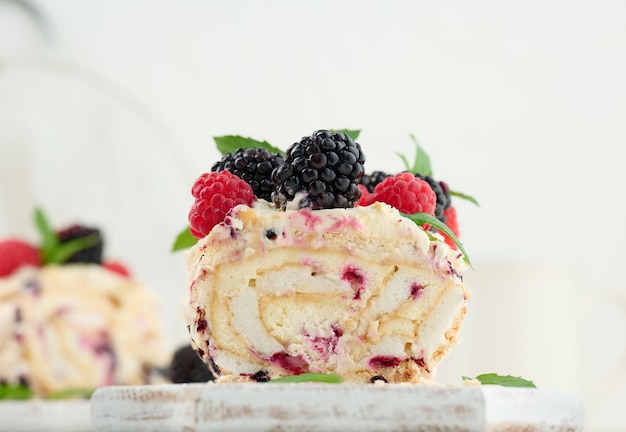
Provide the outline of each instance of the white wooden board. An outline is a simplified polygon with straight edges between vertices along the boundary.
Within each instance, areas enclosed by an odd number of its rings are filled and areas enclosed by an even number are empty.
[[[218,431],[459,431],[478,431],[501,432],[518,430],[530,431],[580,431],[583,427],[584,409],[578,395],[557,391],[498,387],[384,385],[272,384],[248,384],[196,384],[100,388],[92,398],[91,424],[96,432],[121,431],[182,431],[187,432]]]

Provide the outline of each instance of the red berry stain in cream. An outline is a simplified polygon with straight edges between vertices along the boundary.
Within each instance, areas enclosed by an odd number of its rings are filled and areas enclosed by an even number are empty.
[[[362,230],[364,227],[358,219],[352,217],[344,216],[339,217],[327,231],[328,232],[333,232],[344,231],[346,228],[350,228],[354,230]]]
[[[303,358],[291,356],[284,352],[279,352],[272,355],[269,359],[270,363],[283,369],[293,375],[298,375],[309,371],[309,366]]]
[[[343,334],[343,330],[335,325],[331,326],[333,335],[328,337],[317,336],[313,337],[306,331],[303,332],[303,336],[308,340],[311,346],[315,351],[319,353],[321,357],[324,361],[328,361],[330,355],[335,353],[337,344],[339,339]]]
[[[304,220],[304,226],[310,230],[314,230],[316,225],[322,221],[322,217],[315,215],[313,211],[309,209],[302,209],[296,213],[301,216]]]
[[[423,291],[425,287],[421,284],[417,282],[413,282],[411,286],[410,294],[414,300],[418,299],[423,295]]]
[[[205,317],[205,311],[197,307],[196,314],[197,312],[198,317],[196,321],[196,330],[198,333],[202,333],[207,329],[208,325],[208,324]]]
[[[370,368],[375,369],[387,367],[396,367],[401,363],[402,359],[398,357],[386,355],[378,355],[380,356],[375,356],[369,359],[368,364]]]
[[[361,297],[361,291],[365,289],[366,279],[365,275],[361,269],[355,266],[350,264],[350,265],[345,266],[342,272],[341,280],[345,281],[351,285],[355,292],[353,299],[358,301]]]

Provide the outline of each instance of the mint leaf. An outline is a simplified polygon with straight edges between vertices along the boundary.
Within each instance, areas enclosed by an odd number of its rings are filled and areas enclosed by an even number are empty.
[[[406,170],[414,174],[420,174],[424,176],[433,176],[430,158],[426,153],[419,144],[416,138],[413,134],[410,134],[410,137],[413,141],[415,145],[416,151],[412,167],[409,163],[407,158],[403,154],[397,153],[403,162],[405,166]]]
[[[59,243],[55,248],[51,250],[48,257],[47,264],[56,263],[60,264],[64,263],[75,254],[83,250],[85,250],[96,245],[100,242],[100,238],[98,234],[92,234],[85,237],[73,239],[65,243]]]
[[[343,383],[343,378],[337,375],[333,374],[311,373],[303,373],[303,374],[291,376],[287,376],[275,379],[268,381],[271,383],[292,383],[313,382],[317,382],[333,384]]]
[[[95,390],[91,389],[85,389],[76,388],[72,389],[61,390],[56,392],[54,392],[46,398],[52,400],[75,399],[90,399],[92,395]]]
[[[52,259],[55,251],[61,242],[49,223],[44,213],[40,208],[36,207],[34,217],[36,226],[41,237],[41,247],[42,261],[44,265],[53,262]]]
[[[477,200],[471,196],[464,194],[460,192],[450,190],[449,192],[450,196],[454,196],[467,200],[471,202],[477,206],[480,206]]]
[[[494,373],[485,374],[479,375],[474,379],[478,380],[482,385],[498,385],[508,387],[516,387],[537,388],[533,381],[530,381],[520,377],[516,377],[509,375],[504,376]],[[471,380],[471,378],[464,376],[461,378],[464,380]]]
[[[172,252],[174,252],[192,247],[196,244],[198,239],[192,235],[190,231],[188,225],[179,233],[172,247]]]
[[[6,400],[10,399],[15,400],[23,400],[30,399],[35,396],[30,389],[23,385],[14,385],[2,384],[0,387],[0,400]]]
[[[34,217],[36,226],[40,234],[41,240],[41,247],[42,261],[44,265],[51,264],[61,264],[66,262],[73,255],[81,251],[97,245],[101,240],[97,234],[93,234],[85,237],[74,239],[62,244],[57,234],[52,228],[48,220],[43,211],[39,208],[35,208],[35,213]]]
[[[361,131],[359,130],[339,129],[333,129],[332,132],[343,133],[348,136],[354,141],[356,141]]]
[[[469,257],[462,244],[452,231],[443,222],[427,213],[420,213],[410,214],[400,213],[405,217],[411,220],[418,225],[429,224],[437,228],[441,231],[453,241],[457,246],[464,256],[464,260],[471,268],[471,263]]]
[[[285,152],[271,145],[265,141],[257,141],[257,140],[236,135],[227,135],[225,136],[214,137],[218,149],[221,153],[223,155],[227,153],[233,153],[242,148],[264,148],[273,153],[283,153]]]

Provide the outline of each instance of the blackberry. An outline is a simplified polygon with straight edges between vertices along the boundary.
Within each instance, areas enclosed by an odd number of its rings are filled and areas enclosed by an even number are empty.
[[[272,180],[277,186],[272,195],[272,199],[276,205],[283,209],[294,199],[296,194],[300,192],[306,193],[299,204],[300,208],[310,208],[314,210],[329,208],[352,208],[361,195],[358,185],[358,181],[364,173],[363,165],[365,161],[365,156],[361,149],[361,146],[343,133],[336,133],[326,130],[317,130],[309,137],[304,137],[299,141],[290,146],[286,153],[283,163],[272,172]]]
[[[102,258],[104,245],[104,241],[101,233],[99,229],[76,224],[68,227],[58,232],[57,234],[61,243],[64,244],[75,239],[91,237],[91,236],[95,237],[96,241],[94,245],[83,249],[70,256],[65,262],[68,263],[87,263],[102,264]]]
[[[170,369],[170,378],[173,383],[207,382],[216,379],[210,371],[205,363],[191,345],[184,345],[176,350],[173,356]]]
[[[266,148],[240,148],[234,153],[228,153],[223,156],[221,160],[215,163],[211,169],[212,172],[226,170],[237,176],[247,182],[252,188],[253,192],[257,198],[271,201],[271,194],[274,190],[275,186],[271,179],[272,171],[283,162],[283,155],[279,153],[270,153]]]
[[[381,182],[386,178],[391,176],[391,175],[382,171],[375,171],[370,174],[364,174],[359,181],[360,184],[364,185],[369,192],[373,193],[375,186]]]
[[[435,213],[435,217],[444,223],[446,219],[444,214],[444,210],[450,207],[451,202],[448,188],[446,184],[435,180],[432,177],[419,174],[413,174],[418,178],[423,180],[427,182],[435,193],[437,199],[436,204]],[[442,188],[442,183],[445,185],[445,190],[443,186]]]

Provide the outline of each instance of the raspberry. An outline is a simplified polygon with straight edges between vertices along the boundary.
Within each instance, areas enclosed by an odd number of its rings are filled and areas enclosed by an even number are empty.
[[[456,210],[454,206],[449,206],[444,212],[446,219],[445,223],[447,226],[455,235],[458,239],[460,237],[460,233],[458,225],[457,215]],[[451,247],[457,250],[457,246],[445,233],[441,233],[444,237],[446,243]]]
[[[375,186],[381,182],[386,178],[391,175],[382,171],[375,171],[370,174],[364,174],[359,181],[360,184],[365,186],[368,192],[371,193],[374,191]]]
[[[122,276],[129,278],[131,277],[131,274],[127,266],[126,266],[122,263],[118,261],[113,261],[107,260],[109,261],[104,261],[102,264],[105,268]]]
[[[278,186],[272,195],[273,202],[284,210],[288,203],[294,200],[297,193],[302,192],[306,194],[299,203],[300,208],[310,208],[314,210],[330,208],[348,208],[353,207],[360,197],[360,191],[357,185],[364,171],[363,166],[365,158],[360,145],[344,134],[325,130],[317,130],[309,137],[303,137],[300,141],[295,143],[287,150],[285,159],[281,165],[272,172],[272,180]]]
[[[272,171],[283,162],[283,155],[278,153],[270,153],[266,148],[240,148],[234,153],[228,153],[223,156],[221,160],[215,163],[211,169],[214,172],[225,170],[229,171],[245,181],[252,187],[253,192],[258,198],[271,201],[271,193],[275,190],[276,186],[271,179]]]
[[[191,234],[198,238],[206,236],[214,226],[224,221],[228,212],[237,205],[242,204],[251,205],[256,199],[251,186],[243,180],[228,171],[221,171],[217,172],[204,173],[196,180],[192,188],[192,195],[196,199],[188,215]]]
[[[375,187],[372,197],[372,202],[377,201],[384,202],[398,209],[400,212],[410,214],[422,212],[434,215],[436,203],[436,197],[435,193],[427,182],[416,177],[412,174],[408,172],[404,172],[386,178]]]
[[[101,264],[102,262],[104,243],[100,230],[96,228],[88,227],[76,224],[59,231],[57,234],[61,243],[64,244],[74,239],[83,238],[90,236],[95,236],[97,239],[97,243],[93,246],[83,249],[70,256],[65,262],[68,263],[88,263]]]
[[[23,241],[15,239],[10,239],[0,242],[0,277],[4,277],[8,276],[21,267],[28,266],[41,267],[41,259],[39,249],[32,245]]]
[[[371,204],[373,195],[367,188],[364,184],[359,184],[358,186],[361,192],[361,195],[357,203],[358,206],[367,206]]]

